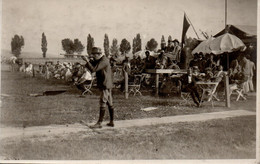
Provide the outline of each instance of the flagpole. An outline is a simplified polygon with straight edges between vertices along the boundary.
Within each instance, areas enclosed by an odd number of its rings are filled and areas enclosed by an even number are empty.
[[[194,31],[198,38],[199,39],[200,39],[193,25],[189,19],[185,12],[184,13],[192,27]]]
[[[227,0],[225,0],[225,33],[229,32],[228,31],[227,24]],[[229,69],[229,53],[225,53],[227,54],[227,72]]]
[[[227,0],[225,0],[225,32],[227,32]]]

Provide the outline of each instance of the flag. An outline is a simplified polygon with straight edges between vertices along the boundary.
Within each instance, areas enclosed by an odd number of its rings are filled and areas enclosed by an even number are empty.
[[[188,29],[190,25],[190,24],[187,19],[186,16],[185,12],[184,15],[183,27],[182,38],[181,42],[183,46],[185,36]]]

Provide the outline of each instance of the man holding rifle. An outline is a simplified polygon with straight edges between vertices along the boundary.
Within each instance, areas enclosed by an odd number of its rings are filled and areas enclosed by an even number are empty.
[[[114,111],[112,95],[112,89],[113,85],[112,78],[112,72],[111,68],[110,63],[106,56],[103,55],[101,49],[97,47],[93,47],[92,49],[92,53],[94,60],[94,61],[90,63],[88,58],[84,56],[82,56],[82,60],[86,61],[86,66],[92,73],[96,72],[97,83],[97,87],[101,90],[100,101],[100,111],[99,118],[98,122],[94,125],[89,128],[102,128],[101,124],[103,120],[105,112],[106,105],[108,106],[110,118],[110,122],[106,125],[113,127],[114,127],[113,116],[114,118]]]

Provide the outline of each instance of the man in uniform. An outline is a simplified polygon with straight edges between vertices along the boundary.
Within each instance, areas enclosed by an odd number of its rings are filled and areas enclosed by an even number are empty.
[[[96,72],[97,83],[97,87],[101,90],[100,101],[100,110],[99,119],[97,123],[93,126],[90,127],[93,128],[102,128],[101,124],[103,120],[105,112],[106,105],[108,105],[109,112],[110,118],[110,122],[106,125],[113,127],[114,127],[113,116],[114,118],[114,110],[112,96],[112,89],[113,85],[112,78],[112,72],[109,60],[107,58],[102,52],[100,48],[96,47],[92,47],[92,54],[95,60],[91,63],[90,64],[89,59],[84,56],[82,56],[82,60],[86,61],[86,66],[92,73]]]

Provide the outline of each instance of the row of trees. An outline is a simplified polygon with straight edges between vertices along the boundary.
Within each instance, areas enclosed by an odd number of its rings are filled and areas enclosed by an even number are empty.
[[[24,40],[23,36],[18,36],[20,35],[15,34],[11,41],[11,50],[12,54],[16,56],[17,57],[19,57],[21,53],[21,51],[24,45]],[[47,41],[46,37],[44,33],[42,33],[42,40],[41,47],[43,54],[44,59],[46,57],[47,47]]]
[[[104,52],[106,56],[110,56],[118,57],[120,53],[121,54],[124,55],[130,52],[131,48],[133,54],[141,50],[142,50],[142,42],[140,34],[137,34],[134,38],[132,43],[132,48],[131,46],[130,42],[127,39],[123,38],[119,46],[118,44],[118,40],[114,38],[112,41],[111,47],[110,44],[109,39],[107,34],[105,34],[104,39],[104,45],[103,43],[104,48]],[[66,54],[75,54],[73,53],[81,54],[83,51],[85,47],[83,45],[78,39],[74,39],[74,43],[71,39],[66,38],[61,41],[62,45],[62,49],[64,50]],[[87,38],[87,42],[86,49],[88,54],[91,54],[92,47],[95,45],[94,38],[89,34]],[[152,39],[148,41],[146,46],[146,50],[154,51],[157,47],[158,45],[157,41],[153,38]]]
[[[121,54],[124,55],[130,52],[131,48],[133,54],[141,50],[142,50],[142,42],[140,34],[137,34],[134,38],[132,43],[132,48],[131,46],[130,42],[126,39],[122,39],[121,43],[118,47],[118,42],[115,38],[112,40],[112,44],[110,47],[108,35],[106,34],[105,33],[104,40],[104,52],[106,56],[112,55],[110,56],[118,57],[120,53]],[[72,40],[68,38],[66,38],[61,41],[62,47],[66,54],[73,54],[75,53],[80,54],[84,51],[85,47],[79,39],[76,39]],[[12,38],[11,45],[11,50],[14,55],[18,57],[20,56],[22,47],[24,46],[24,40],[23,36],[20,36],[16,35]],[[86,49],[88,54],[91,54],[92,47],[95,45],[94,38],[89,34],[87,38],[87,42]],[[145,49],[147,50],[154,51],[158,46],[158,45],[157,41],[153,38],[147,42]],[[47,47],[47,39],[44,33],[42,33],[42,38],[41,49],[43,53],[43,57],[45,58],[46,57]],[[163,35],[161,39],[161,44],[166,42]],[[171,35],[170,37],[169,35],[168,40],[172,40]]]

